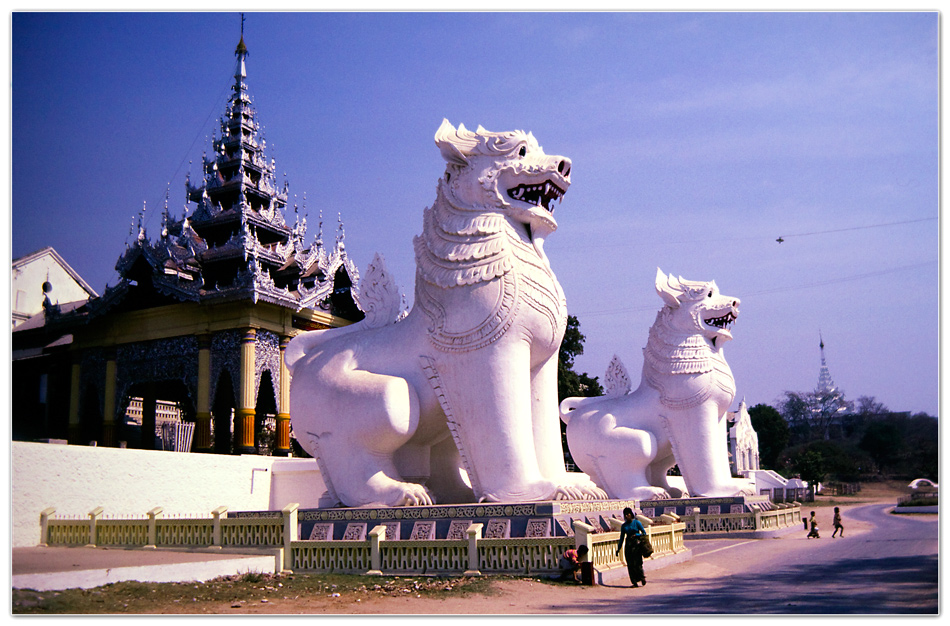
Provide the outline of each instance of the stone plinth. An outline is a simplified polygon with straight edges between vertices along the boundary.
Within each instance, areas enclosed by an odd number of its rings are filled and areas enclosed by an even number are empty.
[[[647,500],[639,501],[639,509],[648,517],[658,517],[663,514],[672,512],[681,517],[698,513],[704,515],[754,512],[753,505],[762,510],[770,510],[774,507],[767,496],[761,495],[739,495],[727,497],[705,497]],[[654,515],[649,515],[650,509],[654,510]]]
[[[573,521],[578,520],[606,531],[610,529],[608,518],[622,519],[622,511],[625,507],[638,508],[633,500],[583,500],[579,501],[556,501],[436,505],[419,507],[371,507],[316,509],[299,509],[300,538],[309,537],[315,525],[320,525],[321,531],[328,524],[332,524],[332,540],[342,540],[347,527],[354,523],[366,523],[369,530],[380,524],[396,527],[392,522],[398,522],[399,539],[409,540],[417,522],[435,522],[435,539],[447,539],[458,528],[458,522],[483,524],[485,538],[491,538],[492,529],[505,529],[509,538],[552,536],[557,537],[573,536]]]

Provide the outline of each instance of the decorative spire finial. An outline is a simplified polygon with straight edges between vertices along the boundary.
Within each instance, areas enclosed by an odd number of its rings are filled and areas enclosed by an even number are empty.
[[[238,83],[246,77],[245,58],[248,54],[248,50],[243,40],[244,22],[245,18],[243,13],[241,13],[241,38],[235,50],[235,54],[238,58],[237,68],[234,76]]]
[[[241,35],[239,43],[235,51],[235,55],[246,55],[248,52],[245,44],[243,40],[245,16],[244,13],[241,13]]]

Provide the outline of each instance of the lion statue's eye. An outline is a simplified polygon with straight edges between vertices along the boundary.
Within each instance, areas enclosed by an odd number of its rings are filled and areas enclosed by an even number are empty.
[[[522,145],[519,151],[519,156],[522,157],[526,156],[526,147]]]
[[[707,297],[711,298],[712,296],[713,298],[713,292],[711,289],[708,293]]]

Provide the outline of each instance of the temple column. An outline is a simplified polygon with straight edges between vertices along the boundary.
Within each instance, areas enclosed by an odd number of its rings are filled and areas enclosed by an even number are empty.
[[[194,448],[196,452],[212,452],[211,430],[210,391],[210,362],[211,336],[207,334],[202,334],[197,336],[198,344],[198,375],[196,395],[196,418]]]
[[[157,402],[157,394],[156,385],[153,381],[144,385],[144,389],[142,403],[142,420],[140,448],[146,450],[156,450]]]
[[[115,424],[116,402],[116,352],[113,348],[106,353],[103,411],[103,422],[102,441],[104,446],[113,447],[116,445],[116,428]]]
[[[291,451],[290,436],[291,425],[289,409],[290,375],[285,363],[285,349],[291,338],[287,335],[280,338],[279,351],[279,386],[278,397],[279,403],[276,421],[276,444],[274,452],[274,456],[289,456]]]
[[[81,354],[77,353],[73,357],[71,372],[69,413],[68,418],[68,432],[67,436],[69,444],[81,444],[80,403],[81,367]]]
[[[235,412],[235,433],[237,441],[235,443],[235,451],[240,454],[252,454],[256,453],[254,432],[256,412],[256,391],[255,387],[256,375],[256,328],[247,328],[241,343],[240,405]]]

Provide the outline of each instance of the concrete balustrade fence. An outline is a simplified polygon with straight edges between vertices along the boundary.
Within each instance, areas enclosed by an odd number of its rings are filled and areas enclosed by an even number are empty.
[[[466,530],[467,539],[387,540],[385,525],[376,525],[363,540],[300,540],[296,503],[281,510],[256,514],[252,517],[229,517],[225,507],[215,509],[210,517],[162,519],[162,508],[154,508],[143,518],[102,519],[102,506],[90,512],[87,519],[57,519],[53,508],[43,510],[40,522],[44,545],[207,549],[228,548],[281,549],[283,569],[301,572],[325,572],[359,574],[447,574],[461,575],[504,574],[553,574],[559,571],[559,557],[569,548],[587,544],[594,567],[601,571],[623,565],[623,557],[615,555],[619,532],[605,532],[578,521],[573,523],[574,537],[483,538],[484,524],[474,522]],[[683,541],[686,525],[681,523],[651,525],[647,529],[655,550],[651,560],[686,551]]]
[[[765,511],[754,508],[753,512],[705,514],[696,513],[682,518],[686,526],[686,532],[692,536],[700,536],[704,534],[715,534],[781,530],[791,527],[798,527],[802,526],[800,502],[776,504],[777,509]]]

